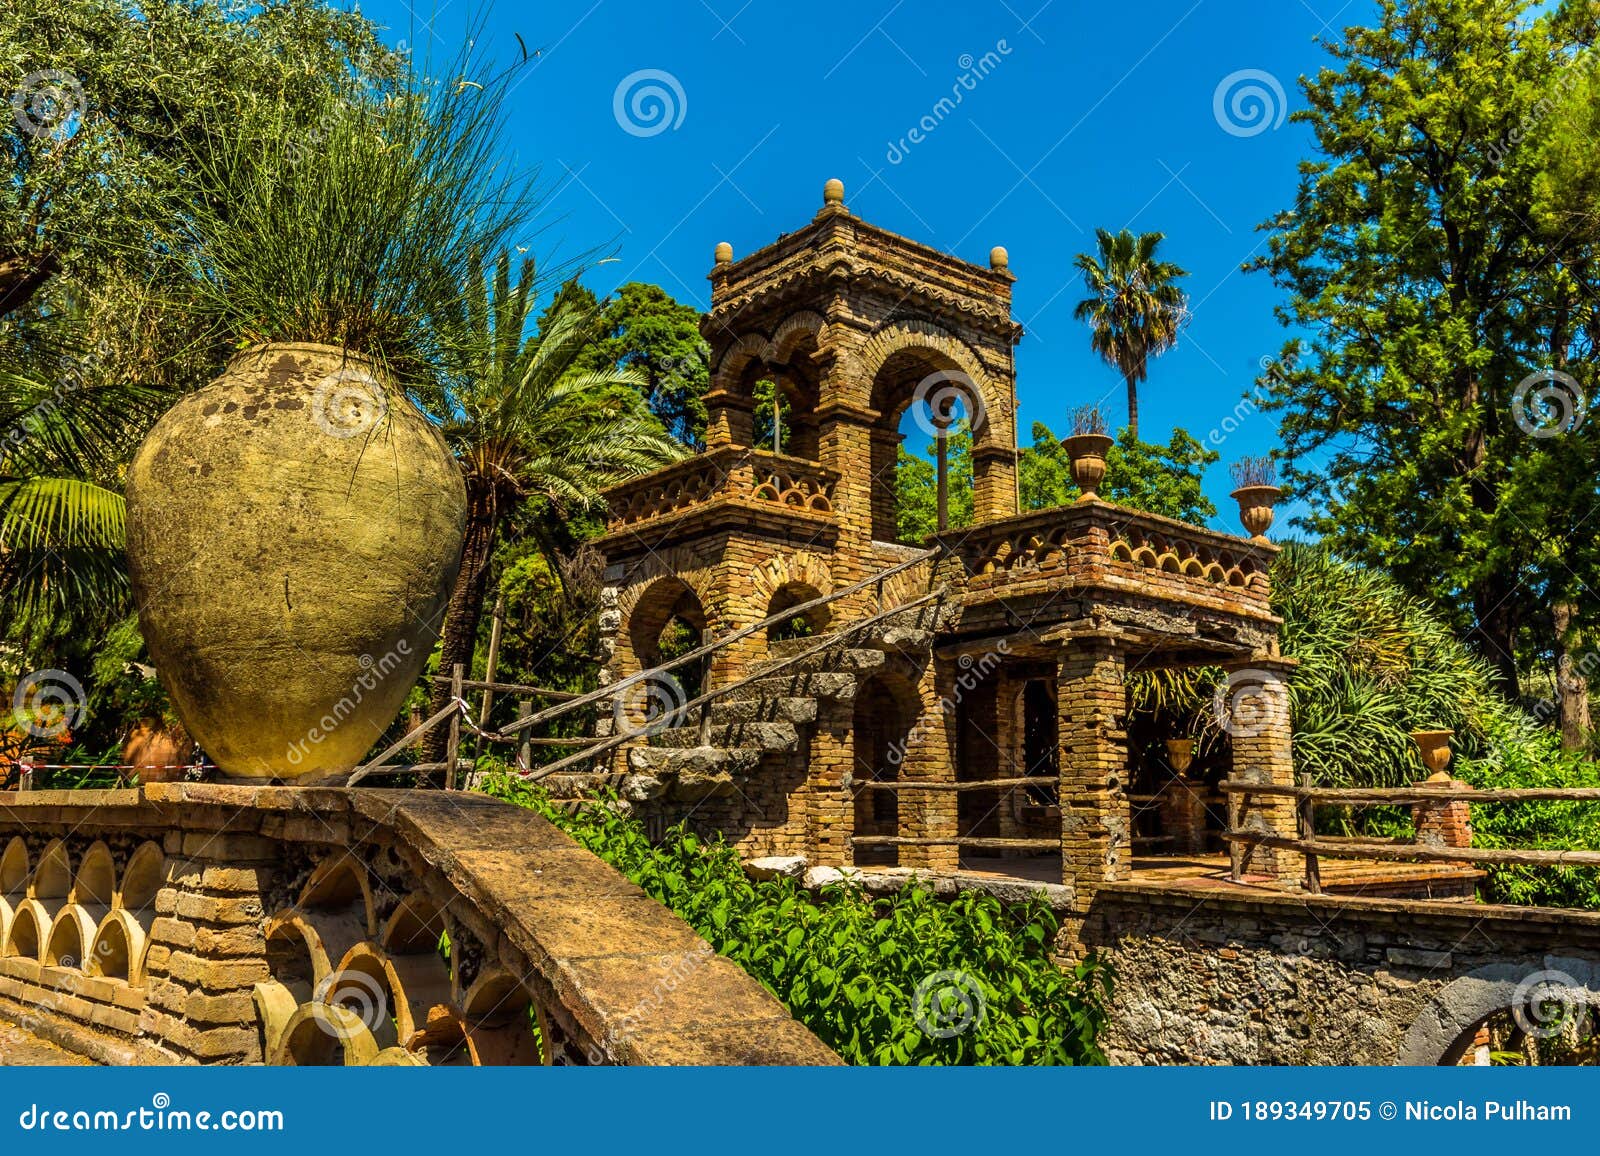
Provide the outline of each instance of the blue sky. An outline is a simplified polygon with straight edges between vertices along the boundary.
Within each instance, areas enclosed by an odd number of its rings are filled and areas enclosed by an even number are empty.
[[[1276,445],[1275,419],[1257,414],[1229,433],[1222,425],[1286,335],[1271,311],[1281,296],[1263,274],[1242,274],[1239,265],[1265,248],[1257,224],[1292,201],[1298,160],[1311,154],[1309,130],[1282,117],[1303,103],[1296,80],[1330,59],[1316,42],[1370,16],[1368,0],[1153,0],[1117,5],[1047,0],[973,0],[963,3],[869,0],[823,6],[772,0],[562,0],[534,5],[502,0],[484,16],[480,47],[507,62],[519,56],[517,33],[538,56],[514,89],[512,121],[517,163],[540,166],[547,196],[533,250],[548,260],[614,246],[616,260],[592,267],[584,281],[601,294],[628,280],[652,281],[704,309],[714,244],[726,239],[741,256],[810,220],[830,176],[844,180],[850,210],[877,224],[980,264],[994,245],[1006,245],[1015,276],[1014,316],[1027,330],[1016,354],[1023,437],[1036,419],[1062,432],[1069,407],[1103,399],[1117,425],[1126,417],[1121,380],[1089,351],[1087,330],[1070,316],[1080,290],[1072,258],[1092,246],[1095,226],[1163,231],[1165,255],[1187,269],[1194,317],[1179,347],[1156,362],[1140,395],[1142,436],[1163,441],[1173,425],[1224,439],[1207,487],[1225,528],[1236,530],[1225,464]],[[419,57],[448,58],[479,11],[478,0],[375,0],[362,9]],[[643,71],[669,96],[670,124],[628,113],[628,88],[616,113],[619,85]],[[926,115],[937,123],[915,143],[909,133]],[[947,114],[934,109],[957,89],[963,99]]]

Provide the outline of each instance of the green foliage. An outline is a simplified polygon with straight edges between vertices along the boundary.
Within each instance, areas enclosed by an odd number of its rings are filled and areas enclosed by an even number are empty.
[[[59,98],[52,115],[49,100],[32,122],[8,114],[0,123],[8,179],[0,182],[0,313],[21,307],[55,274],[83,290],[124,272],[136,283],[158,272],[162,255],[148,240],[195,204],[192,159],[210,149],[213,126],[230,123],[256,100],[279,101],[306,114],[330,92],[357,94],[390,92],[403,69],[397,56],[380,43],[375,25],[359,13],[313,0],[272,0],[248,5],[212,0],[9,0],[0,10],[1,92],[40,95],[53,72]],[[19,270],[46,275],[24,283],[13,278]]]
[[[638,386],[654,414],[673,437],[687,446],[698,447],[703,443],[707,414],[703,398],[709,386],[709,347],[699,333],[700,312],[692,306],[681,304],[656,285],[630,281],[603,303],[597,336],[581,364],[589,370],[607,367],[632,369],[638,376]],[[576,285],[569,293],[594,295]]]
[[[1594,27],[1591,3],[1545,5],[1523,0],[1383,0],[1372,23],[1326,45],[1334,60],[1304,85],[1307,107],[1293,115],[1313,131],[1319,154],[1303,163],[1294,206],[1269,221],[1270,251],[1249,267],[1265,270],[1289,296],[1280,318],[1299,334],[1262,383],[1279,418],[1292,486],[1315,507],[1306,523],[1347,558],[1390,570],[1406,589],[1428,597],[1494,666],[1513,695],[1522,672],[1557,646],[1552,608],[1573,599],[1583,627],[1597,625],[1600,561],[1592,532],[1573,532],[1600,513],[1592,466],[1600,452],[1600,423],[1591,419],[1560,437],[1531,437],[1515,420],[1554,416],[1515,391],[1536,370],[1566,371],[1589,399],[1595,398],[1594,341],[1600,335],[1592,201],[1575,208],[1593,186],[1591,78]]]
[[[937,475],[935,442],[929,441],[927,458],[917,457],[901,445],[898,450],[895,480],[897,504],[897,531],[900,542],[921,543],[937,531]],[[973,513],[973,473],[971,455],[971,437],[963,423],[953,426],[947,438],[947,470],[948,520],[950,528],[962,528],[971,524]]]
[[[1050,957],[1058,922],[1042,902],[1009,910],[992,897],[968,891],[945,903],[920,886],[910,886],[888,899],[873,899],[851,887],[836,884],[814,899],[790,880],[750,881],[730,846],[674,828],[660,845],[651,846],[640,825],[600,800],[569,816],[537,789],[503,776],[492,779],[489,792],[537,810],[682,917],[720,953],[734,960],[778,997],[795,1016],[851,1064],[1103,1064],[1097,1038],[1106,1022],[1112,975],[1095,959],[1064,971]],[[942,972],[959,973],[963,996],[925,991],[924,1022],[957,1024],[973,1009],[971,1027],[948,1038],[927,1034],[916,1020],[918,986]]]
[[[1107,473],[1099,492],[1106,500],[1143,511],[1199,524],[1216,515],[1216,509],[1202,491],[1204,471],[1220,458],[1183,429],[1175,427],[1166,446],[1143,442],[1125,427],[1107,453]],[[1035,422],[1032,428],[1032,445],[1021,448],[1018,463],[1021,505],[1027,511],[1071,504],[1080,493],[1070,474],[1070,460],[1058,437],[1043,423]]]
[[[406,382],[427,381],[478,351],[453,347],[440,319],[454,314],[479,280],[480,255],[506,244],[531,210],[529,182],[505,169],[503,98],[514,73],[492,74],[486,65],[467,56],[443,79],[406,76],[406,87],[377,103],[330,95],[308,109],[286,101],[249,105],[234,122],[210,125],[218,141],[193,161],[204,198],[188,232],[197,313],[237,345],[298,340],[341,346],[386,361]]]

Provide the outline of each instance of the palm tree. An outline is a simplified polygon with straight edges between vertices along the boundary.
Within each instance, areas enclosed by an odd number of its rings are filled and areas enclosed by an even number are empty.
[[[0,619],[41,621],[67,614],[82,623],[96,616],[124,614],[128,587],[123,556],[125,508],[120,490],[121,466],[168,398],[165,391],[130,382],[121,368],[84,352],[84,319],[71,308],[23,327],[12,317],[0,329]]]
[[[1123,376],[1127,384],[1129,430],[1135,439],[1138,435],[1137,386],[1147,378],[1148,361],[1174,345],[1187,313],[1187,297],[1175,283],[1188,272],[1171,262],[1157,260],[1155,251],[1165,235],[1157,231],[1135,235],[1126,228],[1116,234],[1097,229],[1098,256],[1080,252],[1074,266],[1081,272],[1089,295],[1075,307],[1074,318],[1089,323],[1092,329],[1091,347]]]
[[[602,334],[601,314],[573,300],[557,304],[535,336],[526,334],[533,311],[534,265],[525,260],[513,286],[508,254],[502,253],[455,322],[467,360],[445,405],[444,432],[464,472],[469,502],[461,564],[443,624],[440,671],[449,671],[458,663],[470,671],[494,551],[501,532],[528,502],[541,498],[563,516],[598,509],[601,487],[678,459],[684,452],[648,410],[641,391],[642,376],[630,369],[579,370],[583,355]],[[426,762],[443,757],[445,736],[437,727],[423,743]],[[448,704],[448,688],[436,683],[429,709],[430,716]]]

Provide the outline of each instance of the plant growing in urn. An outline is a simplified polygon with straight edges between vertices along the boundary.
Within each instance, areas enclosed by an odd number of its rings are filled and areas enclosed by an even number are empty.
[[[1079,502],[1098,500],[1098,489],[1106,474],[1106,454],[1114,441],[1107,433],[1107,421],[1103,410],[1097,405],[1085,405],[1073,410],[1071,416],[1073,433],[1061,442],[1069,457],[1071,473],[1080,491]]]
[[[407,389],[429,389],[452,370],[453,351],[427,319],[447,309],[476,274],[476,253],[504,242],[525,213],[526,189],[495,165],[504,82],[474,70],[456,84],[413,83],[383,102],[330,101],[309,124],[282,107],[246,110],[217,163],[196,167],[214,195],[181,242],[194,273],[199,329],[237,349],[219,377],[170,409],[142,444],[130,467],[126,486],[129,570],[147,646],[182,722],[228,777],[287,780],[343,772],[357,763],[393,718],[426,663],[458,564],[466,507],[463,479],[440,433],[407,398]]]
[[[1243,458],[1230,467],[1230,473],[1236,487],[1230,495],[1239,503],[1241,524],[1250,532],[1252,541],[1259,544],[1267,544],[1265,532],[1274,522],[1273,508],[1282,495],[1281,489],[1275,484],[1276,470],[1269,457]]]

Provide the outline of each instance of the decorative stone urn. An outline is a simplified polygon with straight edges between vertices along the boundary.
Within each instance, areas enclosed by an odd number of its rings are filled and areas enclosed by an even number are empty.
[[[1233,490],[1231,495],[1239,504],[1241,523],[1251,535],[1251,541],[1258,544],[1268,544],[1265,532],[1274,522],[1274,507],[1282,496],[1282,489],[1273,485],[1252,485]]]
[[[1098,500],[1098,488],[1104,478],[1107,469],[1105,456],[1113,441],[1112,437],[1102,434],[1077,434],[1063,439],[1062,444],[1069,457],[1072,476],[1081,491],[1078,502]]]
[[[431,650],[459,562],[466,508],[463,479],[438,430],[417,411],[374,362],[335,347],[272,343],[236,354],[221,377],[168,410],[137,450],[127,478],[127,553],[140,624],[154,664],[186,728],[227,777],[266,781],[334,774],[355,767],[399,710]]]
[[[1195,743],[1192,737],[1167,738],[1164,744],[1169,763],[1175,773],[1180,775],[1187,771],[1192,763]]]
[[[1419,730],[1411,732],[1410,736],[1419,748],[1423,763],[1435,778],[1444,774],[1451,759],[1451,752],[1449,741],[1453,735],[1453,729],[1438,729],[1436,730]]]

